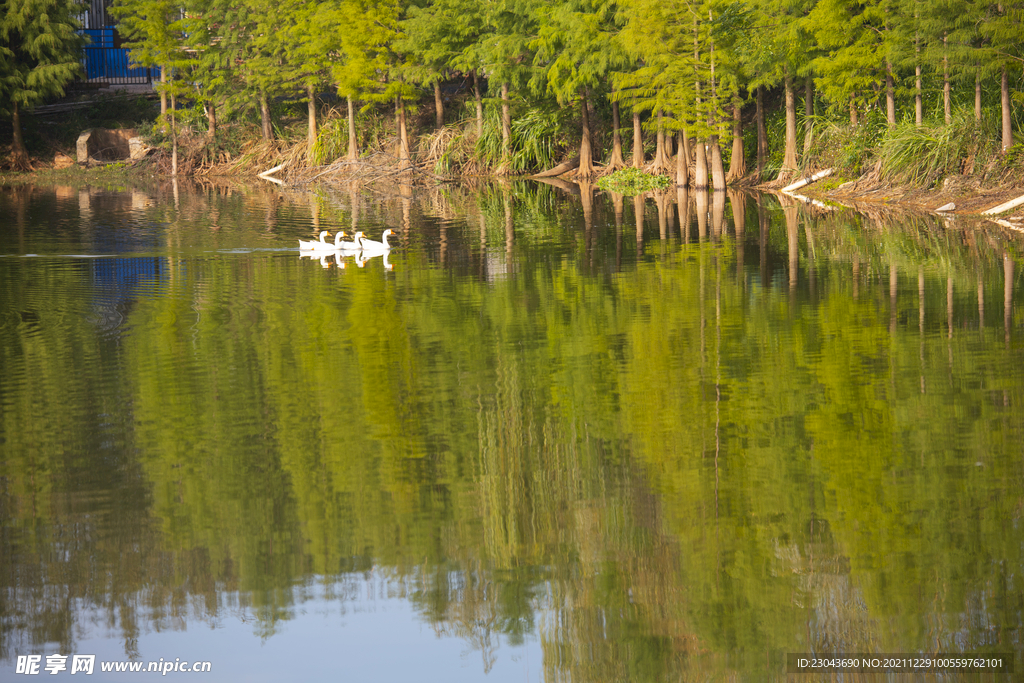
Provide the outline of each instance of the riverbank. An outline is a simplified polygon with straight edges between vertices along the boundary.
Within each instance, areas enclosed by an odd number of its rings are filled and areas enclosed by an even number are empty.
[[[873,207],[889,207],[915,211],[948,215],[978,216],[1004,203],[1024,195],[1024,183],[1018,182],[997,186],[986,186],[973,176],[952,176],[936,187],[926,188],[880,182],[876,179],[866,177],[841,183],[822,181],[805,186],[796,191],[802,196],[823,202],[859,208],[866,206]],[[1024,222],[1024,205],[994,216],[985,216],[1012,222]]]
[[[200,177],[218,181],[224,180],[300,186],[316,182],[334,183],[394,181],[410,177],[417,184],[433,184],[493,176],[485,172],[450,176],[437,174],[438,152],[421,143],[408,161],[402,161],[386,137],[378,139],[376,148],[355,161],[339,158],[322,165],[307,157],[305,142],[294,139],[271,141],[250,140],[238,146],[236,155],[222,154],[219,159],[203,162],[197,154],[189,155],[190,148],[203,146],[199,139],[193,146],[185,136],[178,166],[188,169],[181,177]],[[828,177],[798,189],[799,195],[817,201],[873,211],[883,208],[952,215],[978,216],[998,205],[1024,195],[1024,170],[1019,163],[994,157],[975,171],[974,164],[965,165],[970,172],[950,175],[925,188],[919,184],[895,181],[881,172],[881,164],[875,162],[870,171],[851,179],[850,168],[864,168],[875,150],[862,150],[867,161],[847,165]],[[158,147],[150,157],[136,161],[126,161],[89,166],[61,163],[61,151],[52,160],[33,158],[34,172],[0,172],[0,184],[11,185],[33,183],[72,185],[97,184],[116,186],[149,182],[172,175],[171,151]],[[756,185],[751,174],[736,185],[777,192],[785,184],[777,181]],[[828,150],[823,146],[810,156],[808,175],[819,169],[821,162],[830,160]],[[1024,206],[994,217],[1014,224],[1024,220]],[[571,170],[561,177],[571,182],[575,180]],[[598,175],[610,169],[598,165]],[[276,167],[275,173],[265,173]]]
[[[214,138],[194,120],[180,125],[177,135],[177,176],[297,186],[319,183],[411,182],[421,185],[478,181],[496,177],[529,177],[530,172],[551,175],[565,169],[558,179],[576,183],[574,150],[578,140],[575,122],[566,120],[553,127],[533,109],[523,112],[513,129],[512,149],[544,147],[546,154],[510,162],[502,156],[500,123],[486,116],[481,129],[473,117],[453,121],[436,130],[426,108],[408,117],[408,150],[404,155],[395,122],[385,106],[358,115],[366,133],[360,136],[358,159],[348,158],[348,118],[335,106],[323,105],[315,145],[308,144],[308,122],[295,107],[286,108],[277,115],[276,139],[264,140],[253,122],[242,119],[219,122]],[[800,161],[800,176],[831,167],[833,175],[799,190],[801,195],[827,203],[895,208],[930,213],[953,204],[949,214],[976,215],[1024,194],[1023,145],[1001,153],[991,126],[960,115],[950,124],[931,123],[920,128],[905,124],[892,127],[872,118],[855,125],[815,118]],[[98,99],[54,126],[35,125],[37,141],[32,173],[0,172],[0,183],[119,184],[169,177],[175,169],[171,135],[156,125],[154,103],[127,93]],[[74,140],[86,127],[136,127],[154,149],[148,158],[133,162],[98,163],[88,169],[75,164]],[[648,137],[643,154],[645,173],[675,180],[677,150],[663,139],[654,150]],[[789,182],[776,179],[759,185],[754,171],[729,184],[733,187],[778,191]],[[621,165],[622,150],[601,162],[594,160],[592,183]],[[595,149],[609,149],[611,140],[607,122],[594,121]],[[776,176],[780,162],[768,151],[762,177]],[[756,168],[755,145],[746,145],[747,169]],[[468,112],[472,99],[462,94],[460,110]],[[1007,213],[1003,218],[1024,217],[1024,209]],[[691,156],[688,177],[695,177],[696,160]]]

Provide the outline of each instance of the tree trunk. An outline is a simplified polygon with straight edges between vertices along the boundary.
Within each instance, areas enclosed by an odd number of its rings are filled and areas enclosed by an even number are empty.
[[[401,128],[402,124],[401,117],[401,98],[397,95],[394,100],[395,133],[397,143],[393,153],[401,159]]]
[[[211,100],[206,107],[206,112],[208,123],[207,138],[208,144],[214,144],[216,139],[216,106]]]
[[[891,63],[887,62],[886,65],[886,107],[887,123],[890,128],[895,126],[896,122],[895,103],[894,82]]]
[[[658,122],[656,136],[656,149],[655,158],[652,168],[653,172],[658,173],[668,169],[668,166],[665,153],[665,132],[662,123],[663,115],[660,109],[657,114],[657,118]]]
[[[915,68],[915,122],[917,127],[923,126],[923,104],[922,81],[922,69],[920,64],[917,64]]]
[[[434,93],[435,115],[435,128],[440,131],[444,126],[444,109],[440,81],[436,80],[433,84]]]
[[[807,75],[805,83],[805,134],[803,152],[805,159],[810,153],[811,147],[813,143],[813,127],[814,105],[813,76]]]
[[[175,110],[174,103],[172,99],[171,110],[171,122],[172,144],[172,178],[176,178],[178,171],[178,144],[176,131]]]
[[[501,95],[502,103],[501,108],[502,136],[503,150],[505,155],[510,155],[511,151],[511,115],[509,93],[509,86],[506,81],[501,88]]]
[[[580,154],[580,161],[578,171],[578,178],[585,180],[590,180],[594,175],[593,171],[591,137],[588,102],[588,98],[585,92],[581,102],[581,112],[582,124]]]
[[[399,113],[399,133],[400,155],[400,162],[403,167],[408,165],[410,160],[410,150],[406,124],[406,112],[403,98],[400,99],[398,111]]]
[[[706,190],[708,187],[708,167],[705,146],[702,140],[697,139],[695,152],[696,156],[694,180],[694,185],[696,190]]]
[[[1007,67],[1004,65],[1001,71],[1001,89],[1002,149],[1003,153],[1007,152],[1013,145],[1013,137],[1012,126],[1011,107]]]
[[[756,92],[756,99],[755,120],[757,131],[757,172],[759,182],[763,177],[764,169],[767,157],[767,142],[764,113],[763,90],[763,86],[758,86]]]
[[[613,148],[609,168],[614,171],[625,167],[622,148],[622,141],[620,127],[620,113],[618,101],[612,101]]]
[[[691,179],[689,167],[693,158],[692,146],[687,131],[684,129],[681,133],[681,142],[680,151],[677,157],[677,166],[678,164],[678,157],[682,157],[684,166],[686,170],[686,179],[687,185]]]
[[[24,142],[20,118],[20,112],[17,101],[13,101],[12,106],[13,148],[12,161],[12,165],[16,170],[27,171],[32,170],[26,148]]]
[[[787,75],[784,82],[785,92],[786,122],[785,155],[779,175],[779,179],[783,180],[788,178],[797,171],[796,128],[795,95],[791,77]]]
[[[980,122],[982,117],[982,87],[980,70],[976,70],[975,93],[975,118],[977,122]]]
[[[915,122],[917,127],[923,126],[923,104],[922,81],[922,70],[920,60],[920,48],[919,37],[916,32],[914,41],[915,47]],[[918,18],[915,12],[915,23]]]
[[[273,139],[273,135],[268,101],[265,92],[261,91],[260,94],[260,106],[261,120],[262,136],[264,140],[269,141]]]
[[[717,135],[710,136],[710,138],[712,185],[716,192],[724,191],[726,188],[725,174],[719,139]]]
[[[162,117],[166,115],[168,107],[168,102],[166,89],[167,81],[167,76],[168,70],[167,65],[161,65],[160,70],[160,113]],[[163,126],[166,132],[166,125]]]
[[[679,150],[676,154],[676,184],[685,187],[690,184],[690,146],[683,137],[686,133],[680,131],[676,134],[679,136],[678,143]]]
[[[358,147],[354,117],[354,107],[352,97],[346,97],[348,113],[349,142],[348,149],[347,160],[355,162],[359,157]]]
[[[727,182],[735,182],[740,180],[746,175],[746,171],[742,130],[742,116],[741,105],[738,99],[733,103],[733,138],[729,172],[726,178]]]
[[[850,122],[851,126],[858,126],[858,119],[855,98],[851,93],[849,108]]]
[[[637,169],[642,169],[644,165],[644,158],[642,132],[640,117],[639,112],[633,111],[633,147],[632,151],[633,167]]]
[[[945,123],[949,125],[952,119],[951,114],[951,86],[949,74],[947,46],[947,36],[944,35],[943,40],[943,99]]]
[[[315,90],[313,84],[307,85],[308,113],[307,140],[307,159],[313,159],[315,146],[317,139],[317,130],[316,107]]]
[[[471,72],[473,83],[474,95],[476,106],[477,137],[481,137],[483,133],[483,110],[482,97],[477,70],[473,69]]]

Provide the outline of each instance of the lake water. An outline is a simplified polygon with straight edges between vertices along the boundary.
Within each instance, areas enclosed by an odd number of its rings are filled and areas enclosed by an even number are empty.
[[[787,655],[798,653],[1007,654],[1021,671],[1024,606],[1024,241],[990,224],[809,208],[772,197],[670,195],[641,200],[514,182],[480,187],[270,189],[263,187],[0,187],[0,680],[21,680],[18,668],[71,677],[76,655],[95,655],[93,680],[137,680],[115,666],[174,664],[167,677],[251,681],[568,681],[787,680]],[[386,226],[397,230],[389,258],[300,259],[296,241],[343,228],[377,237]],[[180,663],[209,662],[209,674],[184,673]]]

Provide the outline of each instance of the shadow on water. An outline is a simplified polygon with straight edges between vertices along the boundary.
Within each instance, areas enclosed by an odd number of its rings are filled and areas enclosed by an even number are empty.
[[[503,648],[539,642],[547,680],[784,679],[787,652],[1020,652],[1024,486],[1024,369],[1019,302],[1021,241],[993,229],[932,218],[822,210],[771,196],[687,191],[624,199],[586,186],[509,182],[379,191],[349,185],[288,192],[265,188],[159,186],[135,191],[24,187],[0,189],[0,326],[0,564],[4,595],[0,637],[2,666],[29,652],[75,652],[76,641],[98,630],[128,656],[153,657],[138,646],[140,636],[237,621],[267,642],[323,605],[356,612],[372,593],[401,598],[439,638],[459,638],[491,673]],[[296,240],[345,229],[375,238],[387,227],[395,228],[397,249],[358,268],[298,258]]]

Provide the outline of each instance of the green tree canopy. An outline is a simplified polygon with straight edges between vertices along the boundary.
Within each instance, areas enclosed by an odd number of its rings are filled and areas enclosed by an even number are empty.
[[[85,39],[76,32],[81,27],[77,17],[84,11],[84,5],[74,0],[3,0],[0,21],[0,111],[11,118],[14,134],[13,165],[18,168],[28,168],[28,156],[24,145],[19,112],[33,107],[47,97],[63,94],[65,86],[82,73],[80,50]]]

